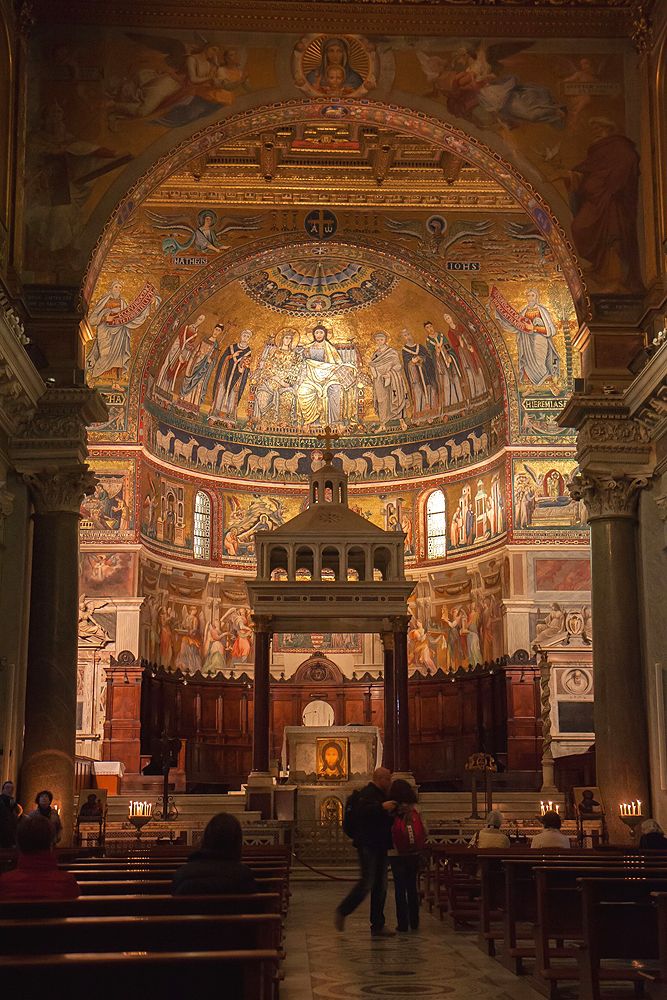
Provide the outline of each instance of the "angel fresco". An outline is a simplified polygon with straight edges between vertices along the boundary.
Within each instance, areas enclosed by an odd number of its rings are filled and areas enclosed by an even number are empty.
[[[162,252],[167,255],[184,253],[188,251],[196,251],[200,253],[217,253],[223,250],[229,249],[229,245],[221,242],[221,237],[230,232],[256,230],[261,226],[264,216],[224,216],[220,218],[214,210],[206,208],[197,213],[196,224],[187,216],[166,216],[148,211],[147,216],[155,229],[169,232],[162,240]]]
[[[159,53],[164,57],[164,66],[160,68],[137,68],[126,77],[111,81],[107,89],[110,104],[109,123],[112,130],[117,127],[118,119],[150,119],[153,123],[170,128],[185,126],[214,113],[233,102],[235,90],[247,89],[247,75],[243,67],[244,59],[238,48],[222,49],[197,33],[191,43],[184,42],[181,38],[126,32],[127,37],[144,49]]]
[[[417,55],[422,71],[432,86],[432,96],[445,101],[448,111],[455,116],[463,118],[482,129],[500,126],[514,128],[525,123],[543,123],[563,128],[568,109],[558,102],[546,86],[523,83],[508,64],[512,57],[532,47],[533,42],[518,42],[510,41],[491,44],[478,40],[464,43],[452,52],[439,56],[417,51]]]
[[[424,253],[443,256],[457,243],[466,238],[476,239],[486,235],[492,227],[492,223],[488,221],[457,220],[450,225],[443,216],[433,215],[425,221],[417,219],[408,220],[386,219],[385,224],[387,228],[398,235],[419,240],[418,249]]]

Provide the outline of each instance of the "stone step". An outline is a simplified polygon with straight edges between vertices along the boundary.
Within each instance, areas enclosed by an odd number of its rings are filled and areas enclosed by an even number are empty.
[[[178,810],[180,822],[206,822],[213,816],[221,812],[234,813],[242,823],[251,823],[259,821],[261,817],[259,812],[255,811],[250,812],[245,810],[245,796],[211,795],[200,795],[176,793],[173,797],[174,803]],[[130,801],[143,801],[152,802],[155,809],[157,795],[129,794],[122,794],[117,796],[109,796],[107,800],[107,823],[119,823],[127,819]]]

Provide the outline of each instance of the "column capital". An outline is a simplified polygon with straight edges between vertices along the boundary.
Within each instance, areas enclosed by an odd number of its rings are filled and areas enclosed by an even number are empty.
[[[58,512],[78,514],[84,496],[92,494],[95,488],[96,476],[87,465],[75,465],[70,468],[52,465],[30,472],[23,473],[23,478],[29,488],[36,511],[40,514],[58,513]]]
[[[568,483],[569,492],[574,500],[583,501],[587,507],[589,521],[604,518],[636,518],[640,490],[650,486],[651,476],[621,476],[603,472],[596,475],[588,473],[576,473]]]
[[[266,633],[270,635],[274,634],[275,628],[272,616],[265,616],[257,615],[253,613],[252,618],[252,627],[255,633]]]

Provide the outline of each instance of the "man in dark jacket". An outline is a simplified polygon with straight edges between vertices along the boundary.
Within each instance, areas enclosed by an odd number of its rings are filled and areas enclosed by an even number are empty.
[[[11,848],[15,846],[16,842],[16,831],[20,812],[20,808],[14,797],[14,786],[13,782],[8,780],[4,782],[0,796],[0,848]]]
[[[358,881],[336,910],[335,925],[338,930],[343,930],[345,917],[352,913],[371,892],[370,914],[371,935],[375,937],[393,936],[393,932],[385,928],[384,906],[387,892],[387,852],[392,847],[391,834],[393,819],[392,812],[397,804],[386,797],[393,778],[389,770],[381,767],[375,770],[372,781],[360,792],[354,811],[354,832],[353,841],[359,855],[360,877]]]
[[[221,812],[209,821],[203,835],[201,849],[192,855],[184,865],[176,871],[171,890],[173,895],[229,894],[257,892],[257,886],[251,869],[241,863],[242,843],[242,827],[234,815]]]

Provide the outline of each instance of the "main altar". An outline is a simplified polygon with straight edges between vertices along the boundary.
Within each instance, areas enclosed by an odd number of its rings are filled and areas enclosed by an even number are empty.
[[[382,761],[382,746],[379,727],[375,726],[287,726],[284,731],[282,762],[282,772],[297,789],[297,819],[306,822],[331,820],[333,814],[341,817],[345,800],[352,790],[368,782],[374,770]]]

